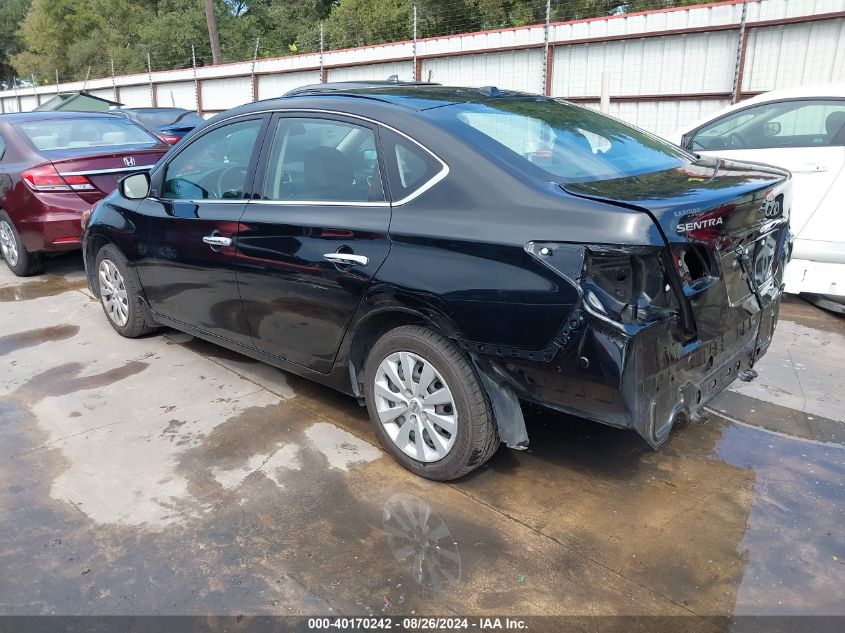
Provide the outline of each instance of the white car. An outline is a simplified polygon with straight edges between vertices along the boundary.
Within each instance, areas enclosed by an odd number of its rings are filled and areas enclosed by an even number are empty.
[[[695,153],[774,165],[792,171],[794,191],[790,229],[795,237],[792,259],[786,270],[786,292],[803,293],[820,306],[845,313],[845,84],[828,84],[775,90],[762,94],[726,108],[693,125],[670,140]]]

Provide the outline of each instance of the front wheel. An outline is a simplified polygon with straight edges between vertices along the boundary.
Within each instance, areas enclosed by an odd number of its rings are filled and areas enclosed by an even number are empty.
[[[455,479],[481,466],[494,454],[500,443],[491,406],[476,373],[468,359],[451,341],[431,330],[420,326],[403,326],[390,331],[377,341],[368,357],[365,370],[365,395],[369,413],[381,442],[397,461],[410,471],[429,479],[444,481]]]
[[[140,305],[140,286],[129,267],[128,262],[120,251],[111,244],[102,248],[98,254],[96,265],[101,305],[112,327],[122,336],[129,338],[137,338],[150,333],[153,329],[146,321]]]

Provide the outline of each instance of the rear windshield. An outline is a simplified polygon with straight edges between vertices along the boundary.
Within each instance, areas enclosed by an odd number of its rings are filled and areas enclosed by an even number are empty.
[[[72,119],[67,118],[48,120],[42,120],[20,123],[18,127],[38,151],[61,150],[78,148],[120,146],[125,145],[155,145],[161,141],[142,128],[125,119],[114,117],[103,118],[81,117]]]
[[[136,112],[139,121],[148,128],[153,129],[177,123],[185,125],[198,125],[205,122],[198,114],[189,111],[175,110],[166,110],[164,111],[154,111]]]
[[[553,182],[568,183],[613,179],[675,168],[689,162],[690,156],[678,148],[646,133],[590,109],[547,98],[506,98],[474,103],[455,104],[441,109],[434,116],[446,117],[445,124],[482,150],[507,152],[511,158],[516,156],[544,170]]]

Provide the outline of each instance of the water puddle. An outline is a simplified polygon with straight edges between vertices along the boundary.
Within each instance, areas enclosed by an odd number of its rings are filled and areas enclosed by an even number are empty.
[[[70,339],[79,332],[79,327],[74,325],[66,324],[30,330],[0,337],[0,357],[22,349],[37,346],[46,342],[50,342]]]
[[[84,289],[88,286],[84,279],[69,279],[62,277],[45,277],[37,281],[33,281],[13,286],[0,287],[0,302],[10,302],[25,301],[55,296],[67,292]]]
[[[730,424],[725,427],[714,452],[717,458],[740,468],[752,470],[755,474],[754,494],[744,534],[737,546],[737,555],[745,560],[745,568],[738,588],[735,611],[736,615],[801,615],[812,614],[845,615],[841,589],[845,582],[845,536],[841,528],[845,523],[845,449],[838,445],[817,442],[764,432],[749,426]]]

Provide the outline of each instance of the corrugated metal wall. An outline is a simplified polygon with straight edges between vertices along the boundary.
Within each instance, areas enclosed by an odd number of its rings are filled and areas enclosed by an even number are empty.
[[[841,81],[845,78],[845,18],[827,21],[751,30],[749,37],[743,81],[743,91],[756,92],[797,85]]]
[[[399,80],[406,81],[413,80],[414,66],[413,61],[395,62],[360,65],[337,68],[331,68],[327,70],[327,81],[335,82],[361,80],[384,80],[393,75],[397,76]]]
[[[156,88],[156,95],[157,105],[163,107],[179,107],[192,110],[197,108],[195,89],[194,81],[187,81],[183,82],[175,82],[158,84]]]
[[[295,72],[282,74],[268,75],[263,75],[258,78],[258,98],[263,99],[278,97],[290,90],[303,85],[314,84],[320,82],[320,73],[317,69],[313,71]]]
[[[144,85],[126,86],[120,87],[119,98],[120,102],[126,107],[148,107],[152,105],[152,97],[149,84],[142,84]]]
[[[603,74],[607,75],[611,100],[610,113],[654,132],[666,135],[728,104],[734,85],[742,2],[737,1],[549,25],[551,57],[549,77],[543,58],[544,27],[535,26],[419,40],[416,47],[419,78],[446,84],[475,86],[494,85],[504,88],[571,98],[595,106],[600,95]],[[328,81],[383,79],[395,74],[402,80],[414,78],[413,45],[408,41],[391,44],[327,52],[321,57],[315,53],[259,60],[255,67],[249,62],[204,67],[196,70],[201,93],[196,95],[193,69],[153,72],[156,105],[194,108],[199,104],[204,114],[211,114],[252,100],[277,96],[297,86],[319,82],[323,73]],[[741,90],[745,96],[779,87],[845,80],[845,0],[750,0]],[[130,107],[153,105],[147,74],[116,77],[120,101]],[[37,101],[30,88],[0,93],[0,104],[5,112],[33,109]],[[111,78],[90,80],[86,85],[93,94],[113,99]],[[42,103],[54,95],[55,87],[38,87]],[[63,92],[83,89],[83,81],[61,85]]]
[[[543,90],[543,51],[539,49],[521,50],[428,59],[422,61],[422,79],[449,85],[460,85],[476,87],[494,85],[500,88],[538,93]]]

